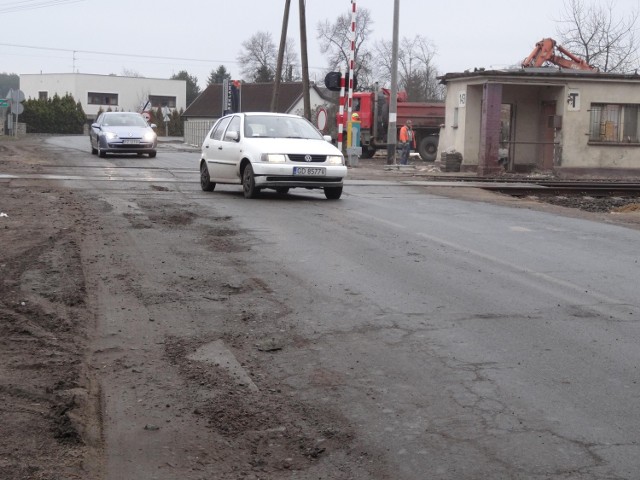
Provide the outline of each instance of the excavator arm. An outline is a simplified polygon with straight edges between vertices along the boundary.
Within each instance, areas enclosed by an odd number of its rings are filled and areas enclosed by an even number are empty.
[[[537,42],[531,54],[521,63],[524,68],[535,67],[541,67],[544,63],[549,62],[563,68],[591,71],[598,71],[598,69],[590,65],[584,60],[573,54],[561,46],[554,40],[549,37]]]

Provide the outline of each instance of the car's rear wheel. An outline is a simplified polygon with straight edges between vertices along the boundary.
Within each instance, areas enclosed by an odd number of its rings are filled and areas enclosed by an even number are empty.
[[[247,164],[243,172],[242,182],[243,188],[244,197],[248,199],[253,198],[259,193],[259,188],[256,187],[254,173],[251,164]]]
[[[202,162],[200,168],[200,179],[201,189],[204,191],[213,191],[215,188],[215,183],[211,182],[209,172],[205,162]]]
[[[278,187],[275,189],[278,194],[283,195],[287,194],[289,192],[290,188],[288,187]]]
[[[342,185],[339,187],[325,187],[324,190],[325,195],[327,199],[331,200],[335,200],[340,199],[343,189]]]

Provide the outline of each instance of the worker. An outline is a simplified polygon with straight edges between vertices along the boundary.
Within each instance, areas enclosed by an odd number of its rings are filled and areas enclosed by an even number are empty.
[[[399,134],[399,145],[401,153],[400,165],[408,165],[409,155],[412,146],[415,150],[416,146],[416,142],[415,135],[412,129],[412,121],[409,119],[403,127],[401,127]]]

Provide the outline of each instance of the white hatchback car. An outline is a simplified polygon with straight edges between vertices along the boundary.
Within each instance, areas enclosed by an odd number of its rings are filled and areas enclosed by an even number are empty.
[[[216,184],[242,184],[245,198],[253,198],[264,188],[273,189],[284,195],[292,188],[323,189],[327,199],[340,199],[347,170],[342,153],[305,118],[295,115],[257,112],[231,114],[220,118],[209,131],[202,145],[200,163],[200,180],[202,191],[213,191]]]

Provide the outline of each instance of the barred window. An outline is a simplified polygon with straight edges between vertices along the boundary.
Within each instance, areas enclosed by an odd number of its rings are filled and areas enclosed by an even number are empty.
[[[88,104],[93,105],[106,105],[113,106],[118,105],[118,94],[112,93],[88,92]]]
[[[640,112],[639,105],[633,104],[591,104],[591,112],[589,138],[590,142],[619,144],[622,143],[639,143],[639,127],[640,123],[639,118]]]
[[[176,108],[176,97],[174,96],[149,95],[149,99],[151,103],[153,108],[165,107],[172,108]]]

